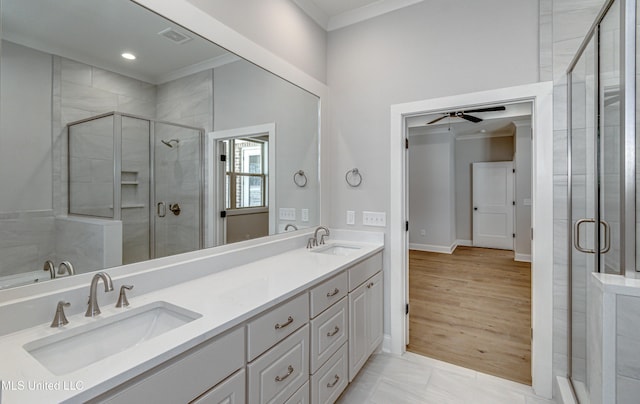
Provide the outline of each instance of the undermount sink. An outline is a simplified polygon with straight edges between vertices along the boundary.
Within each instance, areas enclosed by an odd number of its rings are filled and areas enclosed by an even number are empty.
[[[311,251],[318,253],[331,255],[342,256],[348,256],[360,249],[361,247],[351,245],[337,244],[332,244],[325,247],[322,247]]]
[[[202,316],[199,314],[166,302],[159,301],[141,307],[128,310],[123,313],[72,329],[25,344],[24,349],[28,352],[51,372],[57,375],[63,375],[85,367],[100,360],[128,349],[181,326]]]

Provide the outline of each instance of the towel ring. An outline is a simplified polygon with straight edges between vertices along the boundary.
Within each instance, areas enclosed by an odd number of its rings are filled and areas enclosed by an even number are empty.
[[[354,168],[348,171],[347,171],[345,175],[345,179],[347,183],[350,187],[359,187],[362,182],[362,176],[358,169]]]
[[[299,187],[304,187],[306,186],[308,181],[306,175],[303,170],[298,170],[300,171],[295,172],[293,178],[294,183]]]

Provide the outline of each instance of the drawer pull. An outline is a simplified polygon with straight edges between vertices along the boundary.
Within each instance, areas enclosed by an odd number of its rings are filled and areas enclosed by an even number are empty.
[[[289,316],[286,322],[281,324],[276,322],[275,327],[276,330],[281,329],[291,324],[294,320],[292,316]]]
[[[340,379],[339,375],[335,374],[337,375],[334,375],[334,379],[333,382],[327,383],[327,388],[332,388],[337,384]]]
[[[289,365],[287,370],[288,370],[287,374],[283,376],[279,376],[279,375],[275,377],[275,381],[278,382],[284,381],[286,379],[294,372],[294,368],[290,365]]]
[[[338,326],[335,326],[334,330],[330,332],[327,333],[327,337],[331,337],[337,334],[340,330]]]
[[[335,296],[335,295],[339,293],[339,289],[337,288],[335,288],[332,292],[328,292],[326,296],[329,297]]]
[[[373,285],[374,287],[374,283],[372,282],[368,284],[367,287],[368,288],[370,289]]]

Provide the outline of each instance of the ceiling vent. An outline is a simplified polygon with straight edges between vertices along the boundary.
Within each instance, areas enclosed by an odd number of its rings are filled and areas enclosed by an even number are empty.
[[[158,35],[160,35],[170,40],[175,43],[179,44],[183,44],[191,40],[192,38],[170,27],[159,32]]]

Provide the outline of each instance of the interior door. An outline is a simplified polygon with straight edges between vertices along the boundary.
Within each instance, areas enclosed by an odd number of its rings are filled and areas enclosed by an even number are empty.
[[[513,250],[514,242],[514,190],[513,161],[506,162],[487,162],[473,163],[472,174],[473,222],[473,246],[480,247]]]

